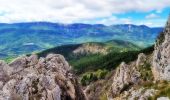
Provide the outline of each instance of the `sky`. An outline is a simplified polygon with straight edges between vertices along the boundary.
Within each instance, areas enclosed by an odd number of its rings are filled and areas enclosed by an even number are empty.
[[[146,25],[151,27],[155,27],[164,26],[170,13],[170,0],[0,0],[0,23],[10,23],[31,22],[43,21],[50,22],[61,23],[65,24],[76,23],[99,24],[111,25],[116,24],[127,24]]]

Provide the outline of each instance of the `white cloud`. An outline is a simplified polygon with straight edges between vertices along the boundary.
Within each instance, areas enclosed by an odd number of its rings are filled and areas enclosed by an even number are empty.
[[[170,6],[170,0],[119,0],[0,0],[0,13],[4,13],[0,15],[0,22],[18,22],[39,21],[48,21],[65,23],[69,23],[81,21],[86,21],[98,18],[112,18],[110,19],[101,20],[101,22],[109,24],[112,20],[113,22],[118,20],[123,22],[123,21],[128,23],[129,19],[122,19],[114,18],[113,19],[112,14],[123,13],[134,11],[139,12],[148,12],[154,10],[160,11],[164,8]]]
[[[161,17],[156,14],[152,13],[148,15],[144,18],[149,19],[157,18]]]

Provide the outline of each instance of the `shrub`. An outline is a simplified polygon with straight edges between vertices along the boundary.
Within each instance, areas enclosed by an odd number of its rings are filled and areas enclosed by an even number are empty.
[[[88,72],[82,75],[81,79],[80,80],[81,84],[84,86],[88,85],[92,82],[100,79],[104,79],[106,75],[108,72],[107,70],[102,70],[100,69],[95,72]]]

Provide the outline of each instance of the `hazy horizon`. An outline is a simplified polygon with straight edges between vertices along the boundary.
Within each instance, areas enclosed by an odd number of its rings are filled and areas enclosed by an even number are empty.
[[[151,26],[143,24],[138,24],[128,23],[130,24],[126,23],[114,24],[106,25],[108,24],[96,23],[64,23],[56,22],[52,22],[48,21],[50,22],[46,21],[30,21],[28,22],[8,22],[4,23],[6,22],[2,23],[0,21],[0,24],[23,24],[36,23],[45,23],[56,24],[67,25],[65,26],[69,25],[78,24],[93,25],[101,25],[108,26],[121,25],[129,25],[142,26],[146,26],[152,28],[154,28],[159,27],[157,28],[161,27],[161,28],[165,26],[167,24],[165,23],[164,25],[160,26]]]

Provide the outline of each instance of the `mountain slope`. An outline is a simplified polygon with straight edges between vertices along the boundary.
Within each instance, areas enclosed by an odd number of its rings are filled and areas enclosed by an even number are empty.
[[[127,51],[140,50],[141,48],[134,44],[127,41],[115,40],[109,40],[111,41],[103,42],[91,42],[79,44],[74,44],[68,45],[58,46],[54,48],[48,49],[41,52],[37,53],[40,57],[44,57],[51,53],[57,54],[61,54],[65,56],[67,60],[73,60],[77,58],[83,57],[89,55],[96,54],[100,54],[105,55],[110,52],[122,52]]]
[[[145,26],[139,26],[126,24],[124,25],[115,25],[107,26],[98,24],[94,25],[84,24],[69,24],[67,25],[54,23],[42,22],[34,22],[30,23],[21,23],[7,24],[1,23],[0,26],[0,44],[1,42],[0,50],[1,54],[0,58],[2,58],[12,56],[17,56],[21,54],[30,53],[39,51],[62,45],[71,44],[77,44],[87,42],[102,42],[114,39],[121,40],[125,40],[133,43],[142,47],[145,47],[153,44],[155,39],[160,31],[163,29],[161,28],[152,28]]]
[[[57,54],[61,54],[65,56],[65,57],[73,67],[74,71],[79,74],[86,72],[90,70],[105,69],[103,68],[110,69],[114,66],[111,65],[118,64],[120,59],[127,57],[128,57],[128,53],[126,52],[131,52],[131,55],[133,55],[138,52],[141,48],[131,43],[126,41],[116,40],[110,40],[112,41],[102,42],[92,42],[80,44],[72,45],[68,45],[56,47],[57,48],[48,49],[39,53],[38,52],[39,57],[44,57],[49,54],[52,53]],[[130,57],[129,59],[131,59]]]

